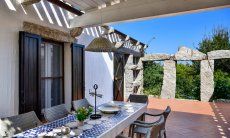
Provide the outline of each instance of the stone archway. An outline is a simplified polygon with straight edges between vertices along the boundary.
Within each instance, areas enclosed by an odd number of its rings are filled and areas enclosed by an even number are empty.
[[[137,65],[128,66],[130,67],[126,68],[126,72],[130,72],[133,68],[137,68],[141,70],[143,69],[143,63],[141,62],[150,61],[158,61],[160,60],[164,62],[164,74],[161,95],[162,98],[175,98],[176,88],[176,62],[179,61],[200,61],[200,95],[201,101],[209,101],[213,94],[214,90],[214,61],[215,59],[219,59],[230,58],[230,50],[217,50],[209,52],[205,54],[197,50],[195,50],[185,47],[180,47],[177,53],[173,55],[165,54],[148,54],[141,58],[140,63],[139,61]],[[135,82],[134,80],[133,82],[133,78],[128,75],[126,77],[127,80],[130,80],[129,86],[128,84],[125,88],[128,93],[128,94],[133,93],[133,87],[138,84],[139,88],[138,94],[143,92],[143,70],[138,76]]]
[[[205,54],[197,50],[195,50],[185,47],[181,47],[175,55],[161,54],[150,54],[146,55],[142,58],[142,62],[147,61],[153,61],[160,60],[164,61],[164,76],[162,89],[161,93],[161,97],[164,98],[175,98],[176,88],[176,61],[200,61],[200,93],[201,101],[209,101],[214,91],[214,60],[217,59],[230,58],[230,50],[218,50],[209,52]]]

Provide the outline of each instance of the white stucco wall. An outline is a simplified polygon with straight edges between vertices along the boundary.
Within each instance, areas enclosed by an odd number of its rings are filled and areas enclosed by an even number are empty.
[[[113,100],[113,69],[113,54],[111,53],[105,53],[87,52],[86,50],[85,55],[85,96],[92,105],[94,105],[94,97],[93,97],[89,95],[89,91],[93,91],[93,86],[94,84],[98,84],[98,93],[103,94],[103,98],[97,98],[98,104],[101,104]],[[86,46],[87,48],[88,44],[95,38],[91,35],[88,35],[84,32],[78,39],[78,43]]]
[[[22,31],[23,21],[28,21],[45,26],[51,27],[57,29],[64,31],[68,30],[67,29],[56,26],[58,25],[53,25],[49,23],[45,20],[41,21],[35,12],[35,11],[30,8],[26,9],[27,11],[27,15],[23,12],[21,8],[15,3],[13,3],[17,11],[13,11],[8,8],[5,2],[6,1],[1,0],[0,3],[0,118],[13,115],[18,114],[19,98],[19,90],[18,92],[19,86],[19,73],[18,75],[19,69],[19,42],[18,44],[19,38],[19,31]],[[66,93],[71,93],[71,89],[64,89],[68,92]],[[66,78],[67,80],[68,78],[68,74]],[[68,58],[70,57],[65,57]],[[64,83],[67,84],[69,83]]]
[[[8,8],[4,0],[0,0],[0,64],[0,118],[18,114],[19,104],[19,97],[18,92],[19,86],[19,73],[19,46],[18,42],[19,36],[19,31],[23,31],[22,30],[23,21],[27,21],[64,31],[67,31],[67,28],[59,27],[55,21],[53,25],[49,23],[45,15],[42,15],[45,21],[41,21],[33,8],[30,5],[27,10],[26,8],[27,14],[25,14],[20,6],[15,3],[13,3],[17,11],[13,11]],[[86,97],[92,104],[94,99],[88,95],[89,89],[93,90],[92,89],[93,84],[97,83],[99,86],[99,93],[103,93],[103,98],[98,100],[100,104],[109,101],[113,99],[113,56],[111,56],[107,53],[94,53],[86,52],[85,56],[85,83]],[[64,88],[65,92],[65,101],[69,106],[71,103],[71,93],[72,89],[71,84],[71,48],[69,44],[65,44],[64,52],[65,68],[64,66],[65,74],[64,82],[65,86]],[[94,38],[94,37],[84,34],[79,37],[79,43],[87,46],[89,42]]]

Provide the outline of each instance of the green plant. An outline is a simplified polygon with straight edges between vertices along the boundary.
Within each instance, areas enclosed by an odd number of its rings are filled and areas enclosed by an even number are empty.
[[[159,62],[145,62],[144,65],[144,94],[149,95],[151,95],[160,96],[162,84],[163,82],[163,67],[161,63]]]
[[[199,100],[200,98],[200,74],[199,70],[196,70],[196,66],[200,64],[194,64],[197,62],[192,62],[188,64],[188,63],[186,64],[182,62],[178,62],[180,63],[177,63],[176,70],[177,75],[176,82],[176,98],[183,99],[192,99]]]
[[[83,121],[88,118],[89,115],[93,112],[93,108],[91,107],[88,108],[88,109],[84,107],[79,108],[76,112],[76,117],[79,121]]]

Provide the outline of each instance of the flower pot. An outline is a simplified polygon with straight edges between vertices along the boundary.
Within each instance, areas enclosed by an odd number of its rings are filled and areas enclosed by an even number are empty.
[[[84,121],[78,121],[78,126],[83,126],[84,125]]]

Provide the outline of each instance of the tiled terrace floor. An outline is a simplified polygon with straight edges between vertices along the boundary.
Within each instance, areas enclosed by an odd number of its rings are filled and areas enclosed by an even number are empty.
[[[230,138],[230,103],[215,103],[205,102],[186,100],[176,100],[160,99],[150,98],[148,109],[148,112],[153,113],[158,113],[165,109],[168,104],[172,109],[172,111],[168,119],[166,124],[167,136],[169,138]],[[154,120],[148,117],[146,121]]]

